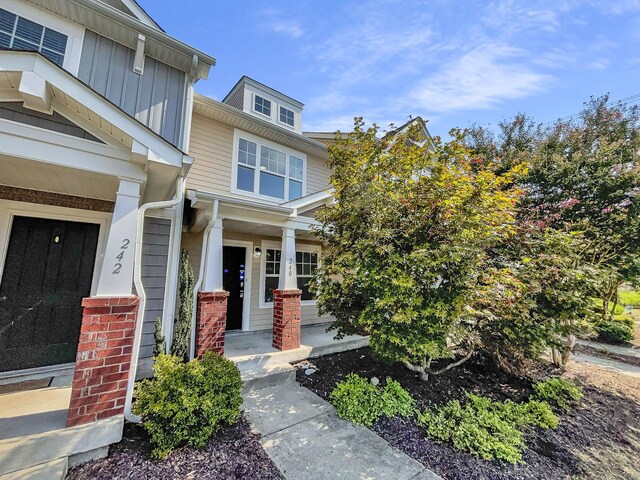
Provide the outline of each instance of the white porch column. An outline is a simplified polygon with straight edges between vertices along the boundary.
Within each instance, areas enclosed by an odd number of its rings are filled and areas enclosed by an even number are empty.
[[[98,285],[95,296],[110,297],[131,295],[133,284],[134,252],[136,239],[137,219],[141,183],[125,179],[120,179],[115,205]]]
[[[297,290],[296,248],[295,235],[295,230],[291,228],[283,228],[282,244],[281,251],[281,257],[280,274],[278,288],[280,290]]]
[[[201,291],[206,292],[223,291],[223,269],[222,265],[223,257],[223,234],[222,219],[216,219],[209,234],[206,257],[200,261],[205,261],[205,277],[202,284]]]

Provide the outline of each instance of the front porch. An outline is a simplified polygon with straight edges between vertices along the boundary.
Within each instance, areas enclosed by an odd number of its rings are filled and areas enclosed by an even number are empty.
[[[252,360],[259,360],[270,359],[285,362],[293,362],[338,352],[360,348],[368,345],[368,337],[358,336],[359,335],[348,336],[338,340],[334,338],[335,332],[327,332],[328,323],[305,326],[301,327],[301,343],[299,348],[286,351],[281,351],[272,346],[272,330],[267,330],[254,332],[232,333],[226,335],[224,356],[237,363]]]

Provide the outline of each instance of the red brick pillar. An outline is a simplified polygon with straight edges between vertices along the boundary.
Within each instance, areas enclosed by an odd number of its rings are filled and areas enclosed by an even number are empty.
[[[282,351],[296,349],[300,347],[301,326],[301,290],[274,290],[273,313],[273,335],[272,346]]]
[[[82,301],[83,315],[67,422],[68,427],[92,422],[123,413],[131,360],[134,333],[139,301],[137,296],[101,298],[103,297],[86,298]]]
[[[223,355],[224,351],[225,337],[227,314],[227,300],[230,293],[226,291],[217,291],[213,292],[198,292],[197,319],[196,357],[199,358],[208,351],[213,351]]]

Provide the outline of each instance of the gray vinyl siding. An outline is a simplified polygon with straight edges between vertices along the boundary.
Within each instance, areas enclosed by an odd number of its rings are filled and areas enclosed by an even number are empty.
[[[243,110],[244,98],[244,88],[240,88],[230,97],[224,102],[231,106],[232,106],[240,110]]]
[[[162,317],[165,295],[166,275],[169,256],[169,244],[171,232],[171,220],[151,217],[145,218],[142,252],[142,281],[146,295],[146,302],[139,360],[139,365],[153,356],[155,320],[158,316]]]
[[[184,110],[187,88],[186,74],[148,56],[145,57],[144,75],[139,75],[133,72],[134,50],[87,30],[85,35],[78,77],[102,95],[176,146],[181,147]]]

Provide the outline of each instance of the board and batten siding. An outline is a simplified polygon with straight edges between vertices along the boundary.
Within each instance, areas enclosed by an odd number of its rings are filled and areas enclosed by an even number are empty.
[[[230,126],[202,115],[194,113],[192,118],[190,148],[190,154],[195,160],[187,176],[187,188],[213,193],[230,194],[232,185],[233,152],[234,128]],[[330,172],[325,160],[311,155],[307,155],[307,194],[312,194],[327,189]],[[274,199],[274,204],[282,204],[283,200]],[[250,195],[245,195],[247,199],[255,198]],[[240,196],[237,192],[233,195]]]
[[[141,267],[142,281],[146,295],[146,301],[139,357],[139,364],[140,374],[150,374],[150,360],[153,355],[155,324],[155,318],[162,317],[164,304],[167,267],[169,259],[169,248],[171,233],[171,220],[146,216],[144,224]]]
[[[87,30],[85,34],[79,70],[77,77],[99,93],[176,146],[181,147],[184,110],[187,88],[186,74],[146,55],[143,76],[133,72],[134,50]]]
[[[261,257],[256,257],[252,255],[251,276],[249,331],[253,331],[273,329],[273,307],[260,308],[259,301],[260,289]],[[186,249],[189,253],[191,264],[197,278],[200,266],[202,242],[202,232],[195,234],[183,234],[182,241],[182,248]],[[240,232],[234,232],[223,229],[223,240],[239,240],[251,242],[254,248],[261,245],[263,240],[280,242],[281,238],[256,235]],[[334,318],[327,316],[319,316],[315,305],[302,305],[301,312],[301,322],[302,326],[330,322]],[[315,242],[302,241],[299,243],[312,244]]]
[[[224,102],[240,110],[243,110],[244,104],[244,88],[240,88],[231,96]]]

